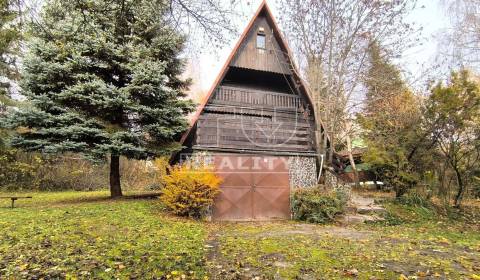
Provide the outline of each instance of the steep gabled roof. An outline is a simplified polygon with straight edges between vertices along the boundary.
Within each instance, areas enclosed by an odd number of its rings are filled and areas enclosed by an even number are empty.
[[[265,0],[263,0],[260,6],[247,26],[230,54],[207,94],[203,100],[191,121],[191,124],[189,128],[182,136],[180,142],[182,146],[192,131],[201,114],[215,90],[223,80],[235,56],[243,42],[249,33],[255,22],[258,17],[263,14],[268,22],[273,28],[273,33],[282,51],[288,55],[288,61],[291,65],[293,77],[298,84],[300,93],[306,97],[313,113],[314,108],[313,103],[304,82],[300,76],[296,65],[293,59],[292,53],[281,32],[274,18],[272,13]]]

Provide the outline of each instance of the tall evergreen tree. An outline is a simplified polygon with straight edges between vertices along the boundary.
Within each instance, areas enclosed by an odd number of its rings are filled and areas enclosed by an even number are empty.
[[[373,42],[370,47],[369,52],[370,69],[364,82],[367,89],[365,107],[363,112],[358,119],[364,131],[364,137],[369,148],[363,160],[369,163],[379,179],[394,188],[398,197],[403,195],[407,190],[415,185],[418,179],[409,155],[417,144],[416,137],[421,118],[419,103],[415,96],[408,88],[402,78],[399,70],[382,53],[381,48],[377,42]]]
[[[169,26],[166,16],[169,7],[164,0],[46,0],[39,23],[32,27],[32,40],[24,62],[22,90],[34,106],[13,113],[9,119],[8,125],[20,132],[12,139],[12,145],[28,151],[40,151],[46,153],[77,152],[93,159],[102,159],[110,155],[110,188],[112,197],[122,196],[119,167],[119,157],[144,158],[169,152],[179,147],[174,140],[187,126],[186,115],[193,110],[193,103],[185,98],[184,92],[190,82],[180,79],[184,64],[179,57],[185,40]]]
[[[18,77],[15,65],[15,60],[16,54],[21,37],[18,21],[18,13],[15,8],[19,8],[15,5],[13,5],[11,0],[0,0],[0,116],[5,115],[7,106],[11,103],[9,95],[10,82]],[[8,131],[0,127],[0,149],[4,148]]]
[[[374,41],[369,46],[368,52],[369,62],[369,66],[364,83],[367,89],[366,96],[366,103],[365,110],[369,113],[375,114],[378,110],[378,108],[386,105],[385,103],[389,101],[392,97],[397,96],[403,92],[409,91],[402,78],[399,70],[396,66],[392,64],[382,51],[381,47],[378,42]]]
[[[13,58],[18,46],[18,42],[20,38],[21,32],[20,32],[17,20],[18,14],[14,9],[15,5],[11,4],[11,0],[0,0],[0,76],[4,79],[12,78],[16,73],[14,66],[14,62]],[[10,84],[4,80],[0,82],[0,95],[6,95],[9,85]]]

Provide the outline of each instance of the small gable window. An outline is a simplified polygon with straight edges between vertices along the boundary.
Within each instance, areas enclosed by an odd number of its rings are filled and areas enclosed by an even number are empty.
[[[263,29],[264,28],[260,28],[257,34],[257,48],[260,49],[266,49],[266,36]]]

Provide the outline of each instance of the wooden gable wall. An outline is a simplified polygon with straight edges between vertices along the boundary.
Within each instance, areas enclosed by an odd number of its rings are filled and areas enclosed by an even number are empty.
[[[263,2],[241,37],[225,64],[194,118],[191,127],[182,137],[181,142],[185,147],[184,152],[189,152],[197,150],[204,151],[253,154],[316,156],[315,129],[316,128],[312,104],[302,80],[294,70],[295,66],[290,57],[290,52],[267,5]],[[257,48],[257,35],[261,27],[266,38],[265,50]]]
[[[262,72],[255,70],[231,67],[226,76],[218,85],[198,119],[194,141],[193,149],[208,150],[224,150],[240,152],[250,152],[255,151],[274,154],[282,153],[299,154],[315,154],[314,130],[315,126],[313,114],[309,108],[307,99],[285,80],[290,80],[290,76],[273,72]],[[251,86],[253,77],[257,77],[257,87]],[[259,88],[258,84],[263,81],[263,85]],[[236,77],[236,81],[232,84]]]
[[[231,65],[236,67],[286,74],[292,74],[284,53],[281,49],[273,33],[273,27],[268,22],[264,14],[261,14],[255,21],[241,45],[232,62]],[[264,50],[257,49],[257,34],[261,27],[265,31],[263,31],[266,36],[266,49]]]

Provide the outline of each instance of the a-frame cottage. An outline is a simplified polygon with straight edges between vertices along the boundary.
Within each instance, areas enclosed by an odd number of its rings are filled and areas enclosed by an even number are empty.
[[[316,183],[317,171],[317,155],[315,147],[315,123],[312,103],[293,63],[290,50],[282,36],[267,4],[263,2],[233,50],[203,103],[193,119],[191,128],[183,135],[181,142],[186,148],[176,156],[177,161],[186,156],[193,158],[199,157],[214,164],[218,173],[224,179],[219,196],[216,200],[212,213],[213,220],[257,220],[290,219],[290,193],[293,188],[312,186]]]

